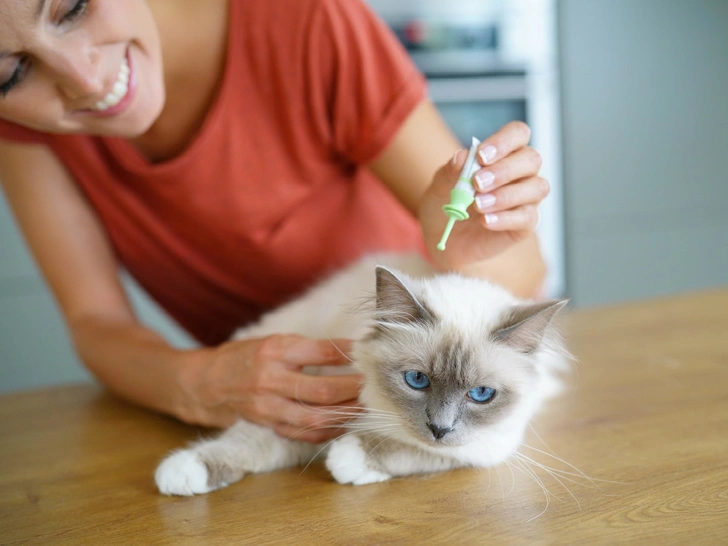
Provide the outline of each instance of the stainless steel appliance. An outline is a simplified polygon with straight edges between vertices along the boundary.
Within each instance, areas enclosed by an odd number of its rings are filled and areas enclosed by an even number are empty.
[[[525,67],[519,63],[505,63],[498,56],[498,26],[490,22],[455,23],[414,20],[409,20],[401,23],[390,23],[393,29],[409,52],[415,63],[428,78],[430,95],[449,124],[464,145],[468,144],[472,136],[487,136],[509,121],[514,120],[528,121],[527,110],[527,94],[528,90]]]

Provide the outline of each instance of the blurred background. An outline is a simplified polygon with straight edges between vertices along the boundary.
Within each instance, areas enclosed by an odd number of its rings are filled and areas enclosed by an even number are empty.
[[[728,150],[728,0],[400,0],[368,0],[372,6],[392,28],[430,82],[430,94],[456,135],[466,144],[472,136],[485,137],[512,118],[528,122],[533,131],[532,144],[544,157],[543,175],[552,183],[552,192],[543,207],[539,232],[550,272],[546,287],[550,296],[570,296],[574,307],[611,304],[728,284],[728,177],[725,166]],[[0,392],[91,379],[75,357],[54,302],[28,252],[0,192]],[[124,280],[142,320],[163,332],[176,347],[192,346],[192,341],[161,312],[127,276]]]

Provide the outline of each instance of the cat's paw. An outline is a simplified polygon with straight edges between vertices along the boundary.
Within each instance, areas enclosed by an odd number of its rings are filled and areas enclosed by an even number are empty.
[[[326,461],[326,466],[336,481],[342,484],[364,485],[388,480],[393,476],[368,467],[367,455],[362,446],[360,437],[353,435],[349,435],[336,440],[330,446]]]
[[[222,483],[216,486],[211,486],[208,468],[199,458],[198,454],[191,450],[182,450],[174,453],[169,456],[160,464],[155,473],[155,482],[160,492],[167,495],[183,495],[188,496],[207,493],[228,484]]]

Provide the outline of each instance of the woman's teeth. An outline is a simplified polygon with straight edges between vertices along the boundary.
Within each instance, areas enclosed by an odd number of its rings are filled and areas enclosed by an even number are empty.
[[[104,111],[116,105],[124,98],[128,91],[129,74],[130,72],[126,57],[124,57],[115,83],[112,89],[101,101],[97,102],[95,106],[91,109],[98,111]]]

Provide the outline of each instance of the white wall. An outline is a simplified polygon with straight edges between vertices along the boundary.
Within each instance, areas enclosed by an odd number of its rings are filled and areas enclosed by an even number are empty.
[[[565,187],[567,218],[567,286],[576,304],[589,305],[659,295],[728,283],[728,176],[725,162],[728,155],[728,0],[560,0],[558,4],[560,25]]]

